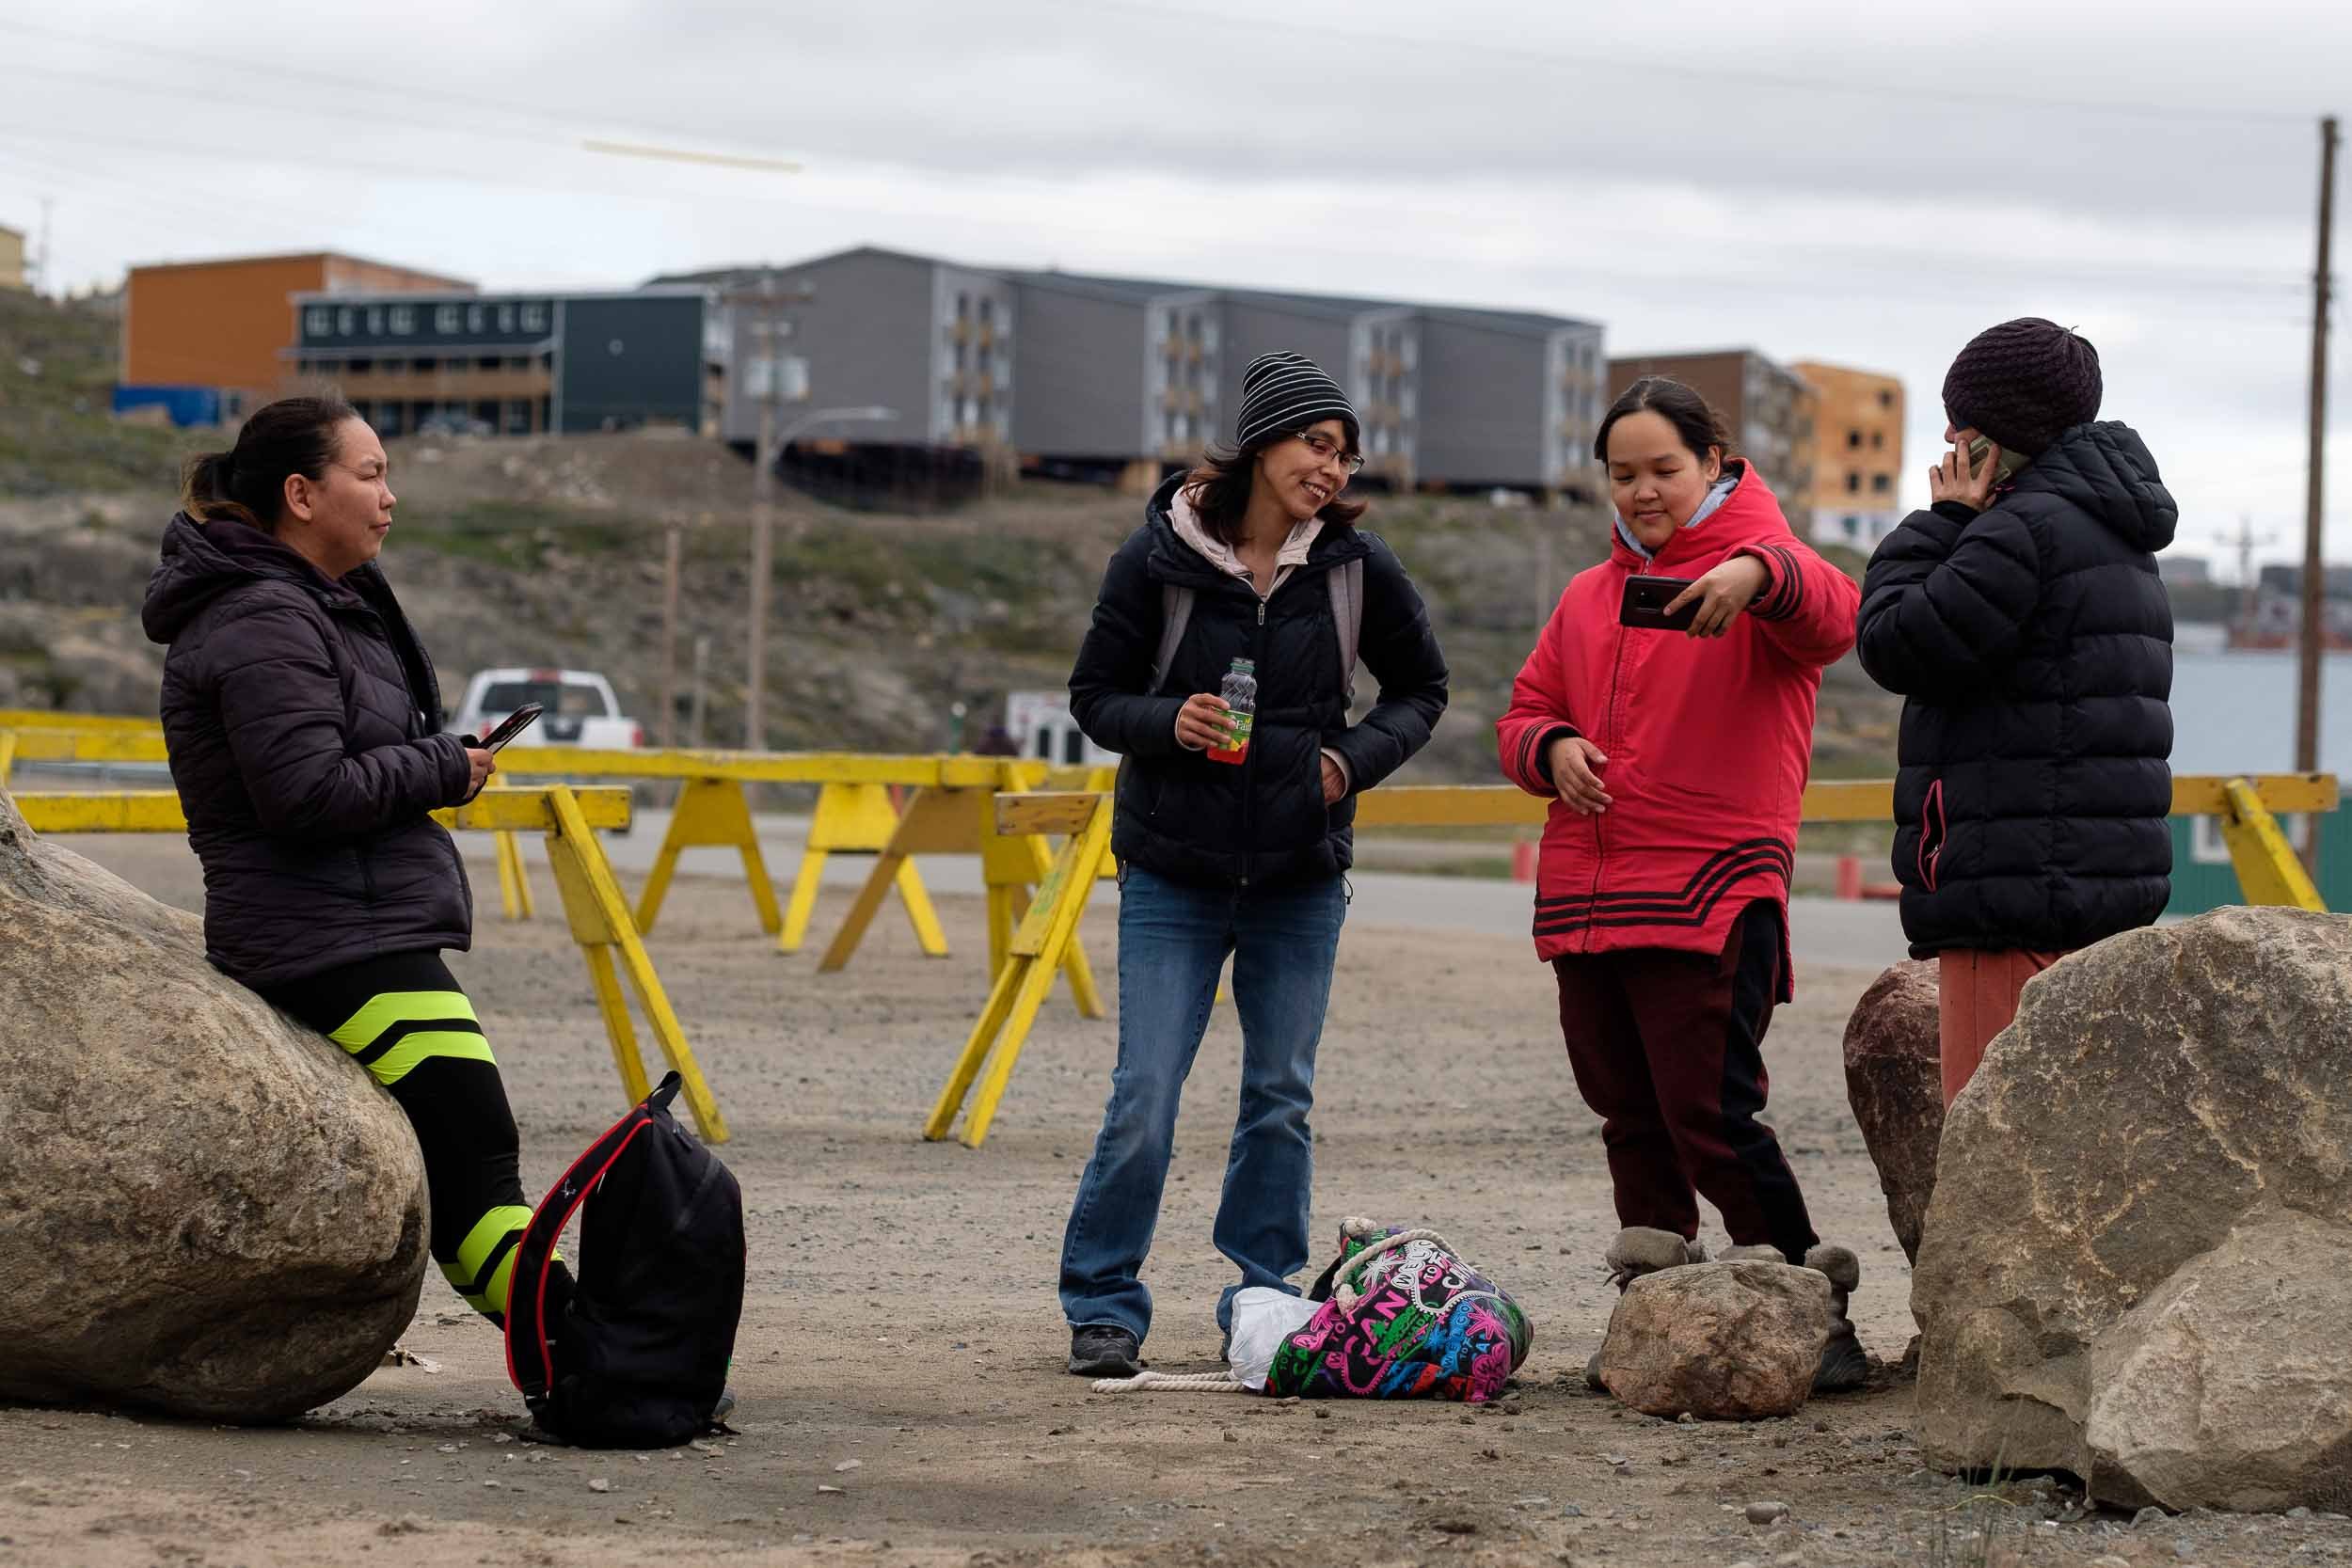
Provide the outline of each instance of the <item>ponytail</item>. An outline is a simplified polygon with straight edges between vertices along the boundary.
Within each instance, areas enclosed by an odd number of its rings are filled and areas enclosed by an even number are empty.
[[[285,478],[297,473],[315,482],[322,479],[337,452],[341,425],[358,416],[349,404],[337,397],[282,399],[262,407],[245,422],[231,450],[195,455],[183,468],[182,504],[185,513],[200,521],[232,519],[272,532],[280,517]]]

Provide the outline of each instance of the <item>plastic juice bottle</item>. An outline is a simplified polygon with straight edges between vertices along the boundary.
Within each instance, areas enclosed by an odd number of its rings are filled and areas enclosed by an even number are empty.
[[[1257,692],[1253,660],[1236,657],[1221,684],[1220,696],[1228,705],[1231,737],[1225,746],[1212,749],[1206,753],[1211,760],[1237,766],[1244,761],[1249,744]]]

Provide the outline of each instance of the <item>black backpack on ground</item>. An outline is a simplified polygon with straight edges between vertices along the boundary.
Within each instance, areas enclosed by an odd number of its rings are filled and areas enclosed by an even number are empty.
[[[556,1437],[587,1448],[675,1447],[709,1429],[725,1385],[745,1286],[745,1243],[739,1187],[724,1164],[677,1125],[668,1109],[681,1080],[672,1071],[653,1093],[588,1148],[547,1196],[517,1245],[505,1327],[509,1372],[540,1426]],[[583,1202],[577,1282],[567,1301],[549,1301],[550,1268],[559,1236]]]

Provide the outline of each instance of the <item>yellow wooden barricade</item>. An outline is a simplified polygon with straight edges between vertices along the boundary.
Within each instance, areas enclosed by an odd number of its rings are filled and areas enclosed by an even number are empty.
[[[911,857],[923,854],[978,855],[986,892],[991,981],[1009,962],[1016,923],[1031,900],[1031,891],[1048,874],[1053,854],[1042,839],[1030,834],[1006,835],[997,831],[993,804],[1002,792],[1029,790],[1050,782],[1098,792],[1111,787],[1111,768],[1057,768],[1036,760],[1001,763],[998,777],[986,785],[920,788],[913,795],[871,873],[819,963],[820,973],[842,970],[855,953],[886,891]],[[1084,1017],[1105,1016],[1100,994],[1082,942],[1073,937],[1062,959],[1075,1005]]]
[[[663,1056],[680,1074],[690,1109],[707,1142],[725,1142],[727,1128],[640,938],[596,833],[598,829],[625,829],[630,820],[630,797],[625,788],[575,789],[556,784],[541,788],[488,788],[467,805],[431,814],[447,827],[505,834],[533,831],[544,832],[574,938],[582,950],[628,1103],[634,1103],[649,1092],[646,1074],[616,972],[626,972]],[[175,791],[24,793],[10,797],[33,831],[43,833],[185,832],[187,823]]]
[[[1112,810],[1108,795],[1004,796],[996,802],[997,829],[1006,834],[1065,833],[1069,835],[1041,881],[1036,897],[1010,942],[1009,960],[995,976],[987,1002],[924,1128],[926,1139],[945,1139],[977,1080],[962,1142],[975,1149],[985,1137],[1028,1032],[1078,927],[1082,913],[1108,855]],[[1030,810],[1033,800],[1053,803]]]
[[[1053,972],[1061,961],[1107,857],[1110,800],[1101,793],[1004,794],[995,803],[996,829],[1003,834],[1073,833],[1031,906],[1013,944],[1014,960],[1002,974],[924,1128],[926,1139],[946,1138],[977,1077],[981,1087],[970,1105],[961,1141],[975,1149],[983,1142]],[[2316,891],[2272,814],[2334,811],[2342,794],[2333,775],[2315,773],[2237,777],[2185,776],[2174,779],[2172,816],[2218,816],[2248,903],[2325,910]],[[1510,786],[1387,786],[1359,797],[1356,822],[1359,826],[1520,825],[1545,821],[1551,802]],[[1806,790],[1801,816],[1808,822],[1888,820],[1892,814],[1892,781],[1817,783]]]

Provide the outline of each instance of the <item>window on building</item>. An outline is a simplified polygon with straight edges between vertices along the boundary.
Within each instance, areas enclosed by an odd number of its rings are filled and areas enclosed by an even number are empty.
[[[330,335],[333,329],[333,313],[328,308],[313,306],[306,309],[304,320],[304,334],[312,337],[323,337]]]
[[[1885,445],[1885,434],[1883,430],[1871,432],[1870,445],[1873,450],[1883,450]]]
[[[389,325],[390,332],[395,335],[408,335],[414,332],[416,325],[416,313],[413,306],[396,306],[389,309]]]
[[[1877,394],[1878,404],[1882,409],[1892,410],[1896,404],[1896,393],[1890,388],[1881,388]]]
[[[1851,429],[1848,434],[1848,446],[1850,450],[1862,448],[1864,442],[1864,433],[1858,429]]]
[[[1849,539],[1859,539],[1862,535],[1864,524],[1862,518],[1856,515],[1849,515],[1843,519],[1845,531]]]
[[[345,306],[337,311],[336,330],[338,335],[345,337],[352,336],[357,328],[358,312],[353,309]]]
[[[971,296],[965,293],[959,293],[956,297],[956,316],[959,321],[968,320],[971,314]]]
[[[536,333],[548,330],[548,309],[544,304],[526,303],[519,308],[520,327],[523,332]]]
[[[1892,476],[1883,472],[1872,475],[1871,489],[1874,494],[1884,494],[1890,492],[1892,485]]]
[[[485,308],[478,305],[467,307],[466,325],[468,332],[479,333],[485,330],[486,318]]]
[[[456,333],[461,329],[463,318],[462,309],[455,305],[441,305],[435,309],[435,331],[439,334],[448,335]]]
[[[381,336],[385,329],[385,312],[382,307],[369,308],[366,313],[367,330],[371,336]]]
[[[499,307],[497,312],[497,328],[502,334],[511,334],[516,330],[516,311],[512,304]]]
[[[1848,493],[1860,493],[1863,487],[1863,476],[1858,472],[1850,471],[1846,477],[1846,489]]]
[[[990,296],[984,295],[979,298],[977,308],[977,319],[984,325],[992,324],[993,319],[993,299]]]

